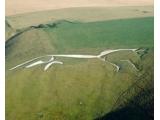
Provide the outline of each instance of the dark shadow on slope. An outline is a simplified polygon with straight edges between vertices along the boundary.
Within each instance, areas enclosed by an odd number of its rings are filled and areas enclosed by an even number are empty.
[[[13,36],[8,39],[5,43],[5,47],[7,50],[7,46],[8,47],[12,44],[14,43],[14,38],[18,37],[19,36],[25,32],[26,32],[32,29],[33,28],[30,27],[26,28],[23,30],[19,32]],[[15,38],[15,40],[16,40],[16,39]]]
[[[129,104],[124,107],[121,108],[113,111],[99,118],[95,119],[96,120],[154,120],[154,104],[153,89],[146,92],[148,92],[148,96],[147,94],[142,92],[142,93],[138,95],[132,100],[131,100]],[[138,100],[141,99],[143,98],[143,101],[145,101],[145,103],[141,105],[142,104],[138,102],[142,102]],[[147,95],[142,95],[145,94]]]
[[[49,28],[57,28],[59,24],[66,23],[68,23],[75,24],[80,22],[74,22],[66,20],[58,20],[58,21],[47,23],[37,25],[28,27],[23,29],[19,30],[19,32],[15,34],[15,35],[11,37],[7,40],[6,45],[7,47],[11,42],[10,41],[15,38],[24,33],[25,32],[30,31],[28,30],[34,29]]]
[[[6,27],[8,27],[12,28],[12,27],[6,19],[5,22]]]
[[[103,117],[98,118],[95,120],[151,120],[150,117],[149,119],[147,115],[146,117],[146,114],[139,109],[137,108],[132,107],[134,108],[127,106],[129,107],[125,107],[115,111],[103,116]]]
[[[146,98],[150,98],[150,100],[145,103],[146,104],[140,105],[136,100],[137,98],[133,100],[127,105],[124,107],[113,111],[103,116],[96,119],[94,120],[154,120],[154,103],[153,92],[151,92],[152,91],[154,90],[152,90],[150,91],[150,95],[144,96],[143,95],[139,98],[141,99],[142,97],[145,101]],[[139,97],[138,95],[137,97]]]
[[[108,113],[103,116],[96,119],[94,120],[154,120],[154,83],[153,78],[154,80],[153,73],[153,67],[148,67],[144,69],[148,70],[144,72],[141,76],[137,78],[134,84],[132,85],[125,91],[121,94],[120,95],[112,109],[110,113]],[[134,97],[131,97],[132,96]]]
[[[74,22],[66,20],[56,20],[58,21],[46,23],[33,26],[30,26],[37,29],[40,28],[57,28],[58,26],[59,25],[65,23],[76,24],[81,22]]]
[[[9,38],[8,39],[7,41],[6,39],[5,46],[5,51],[6,49],[5,53],[6,55],[9,50],[11,48],[9,47],[17,43],[18,42],[16,41],[20,39],[16,39],[17,37],[21,36],[21,35],[26,33],[27,32],[32,30],[43,29],[50,28],[55,29],[56,28],[61,24],[67,23],[72,24],[76,24],[80,22],[74,22],[66,20],[58,20],[54,22],[45,23],[33,26],[28,27],[18,30],[17,29],[17,33]],[[7,25],[9,25],[8,23]]]

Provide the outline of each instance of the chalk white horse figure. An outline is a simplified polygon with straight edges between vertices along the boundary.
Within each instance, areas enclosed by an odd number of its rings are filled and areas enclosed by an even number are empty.
[[[42,64],[46,64],[44,68],[44,71],[46,71],[51,65],[56,64],[62,64],[64,63],[60,61],[56,61],[55,58],[58,57],[73,58],[89,59],[94,59],[92,58],[100,59],[100,60],[108,62],[110,64],[115,67],[117,72],[120,70],[120,67],[117,65],[113,63],[106,60],[106,55],[116,52],[121,51],[131,51],[137,53],[137,51],[141,51],[138,49],[117,49],[113,50],[106,50],[102,52],[98,55],[90,55],[74,54],[60,54],[48,55],[37,57],[22,63],[8,70],[13,70],[20,67],[24,66],[26,68],[30,68],[34,66]],[[41,58],[45,58],[46,57],[50,57],[50,59],[48,60],[39,60],[33,63],[33,61],[34,61]],[[131,64],[132,64],[133,67],[138,70],[134,64],[129,60],[123,60],[121,61],[125,61]],[[140,50],[143,51],[145,50]],[[29,64],[30,63],[32,64]]]

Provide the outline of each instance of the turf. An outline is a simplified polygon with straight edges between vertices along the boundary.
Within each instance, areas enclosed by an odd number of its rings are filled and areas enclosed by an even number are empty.
[[[75,52],[75,48],[76,50],[88,48],[99,48],[103,49],[116,48],[123,48],[123,47],[127,48],[149,47],[153,47],[153,19],[152,17],[150,18],[140,18],[134,19],[116,20],[100,22],[96,22],[86,23],[77,24],[63,23],[59,25],[56,29],[52,29],[48,28],[49,29],[44,29],[49,35],[52,38],[51,41],[56,48],[56,50],[57,50],[63,53],[66,51],[73,49]],[[151,33],[149,34],[145,35],[147,34],[145,33]],[[56,39],[57,40],[52,40],[52,39]]]
[[[6,43],[6,59],[11,64],[7,64],[7,66],[15,65],[27,59],[42,55],[49,54],[65,54],[63,53],[70,54],[98,54],[102,51],[106,49],[126,48],[153,47],[153,17],[147,18],[138,18],[134,19],[116,20],[99,22],[81,23],[71,23],[63,21],[54,28],[50,27],[44,28],[33,28],[12,39]],[[13,58],[16,61],[12,61]]]
[[[103,62],[95,60],[79,61],[79,62],[72,60],[74,62],[72,63],[65,62],[64,66],[58,65],[54,66],[46,72],[43,71],[41,66],[26,70],[27,69],[20,69],[15,71],[9,72],[6,77],[6,114],[6,118],[10,120],[10,119],[14,118],[19,120],[23,119],[25,120],[32,119],[30,120],[41,119],[48,120],[52,119],[67,120],[76,120],[74,119],[83,120],[83,119],[90,120],[102,116],[107,113],[111,111],[121,93],[129,88],[132,84],[138,80],[139,76],[144,72],[149,69],[151,75],[153,71],[152,67],[153,63],[151,55],[153,54],[154,53],[150,52],[150,56],[142,59],[139,65],[143,65],[144,64],[146,68],[142,70],[138,73],[129,67],[127,69],[125,64],[124,69],[117,73],[114,70],[112,66]],[[137,93],[133,93],[126,97],[130,100]],[[150,75],[146,75],[145,78],[150,78]],[[151,77],[151,82],[153,79]],[[149,63],[145,61],[149,61]]]
[[[91,120],[99,118],[113,111],[122,108],[119,106],[115,106],[115,104],[123,92],[128,90],[136,82],[139,87],[146,88],[140,81],[144,79],[153,82],[153,17],[144,17],[142,18],[122,19],[92,22],[70,22],[63,20],[59,22],[53,27],[51,22],[46,25],[41,25],[37,27],[30,27],[25,30],[21,29],[21,33],[10,39],[6,43],[6,119],[10,120],[14,119],[19,120]],[[95,59],[86,60],[80,59],[60,59],[65,63],[62,65],[55,65],[45,72],[43,70],[43,65],[38,66],[30,69],[18,69],[10,72],[8,69],[31,58],[47,54],[91,54],[96,55],[100,52],[106,49],[127,48],[142,48],[148,49],[147,53],[140,57],[130,52],[121,52],[113,54],[107,57],[109,60],[121,66],[123,68],[118,72],[116,72],[113,66],[102,61]],[[124,96],[120,99],[123,103],[124,106],[135,98],[140,93],[133,90],[131,93]],[[135,71],[129,64],[118,61],[125,58],[132,60],[140,70],[139,72]],[[125,101],[130,101],[126,103]],[[140,115],[138,115],[137,120]]]
[[[10,25],[6,20],[5,23],[5,40],[7,40],[17,32],[10,26]]]

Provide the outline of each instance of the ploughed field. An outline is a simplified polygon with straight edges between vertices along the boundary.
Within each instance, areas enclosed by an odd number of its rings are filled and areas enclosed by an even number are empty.
[[[6,41],[6,119],[10,120],[14,119],[19,120],[78,120],[109,119],[116,119],[116,116],[125,117],[125,119],[150,120],[153,116],[153,110],[152,106],[153,102],[153,33],[153,16],[151,7],[122,7],[109,9],[113,15],[106,14],[104,9],[96,8],[93,10],[101,12],[94,13],[96,17],[85,13],[83,16],[79,8],[73,12],[72,9],[67,11],[70,13],[67,19],[67,14],[62,13],[63,10],[60,11],[57,18],[53,15],[58,12],[47,12],[48,17],[44,17],[44,19],[38,19],[37,14],[41,18],[46,15],[46,12],[27,14],[16,16],[11,16],[6,18],[6,34],[7,32]],[[41,56],[55,54],[68,54],[99,55],[99,53],[108,49],[132,49],[143,50],[136,53],[129,51],[119,51],[105,56],[108,61],[119,66],[120,70],[117,72],[112,64],[95,58],[91,59],[85,59],[63,58],[59,57],[55,59],[63,62],[63,65],[57,64],[53,65],[47,71],[43,71],[44,65],[42,64],[29,68],[20,67],[14,70],[8,70],[11,68],[28,60]],[[121,14],[119,18],[113,18],[114,14],[118,14],[118,9]],[[140,13],[129,14],[124,11],[127,10],[132,10],[128,12],[138,12]],[[129,63],[124,60],[128,60],[135,65],[136,69]],[[51,15],[57,19],[49,19]],[[126,111],[133,111],[125,115]],[[99,15],[103,12],[103,16]],[[78,10],[80,14],[78,17]],[[130,118],[126,117],[133,116]],[[27,18],[29,18],[27,23]]]

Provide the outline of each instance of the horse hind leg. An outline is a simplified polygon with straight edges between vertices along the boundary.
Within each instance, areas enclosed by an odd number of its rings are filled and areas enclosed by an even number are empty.
[[[121,67],[116,64],[108,61],[105,61],[110,64],[114,67],[115,67],[117,73],[118,71],[119,73],[120,68]]]

